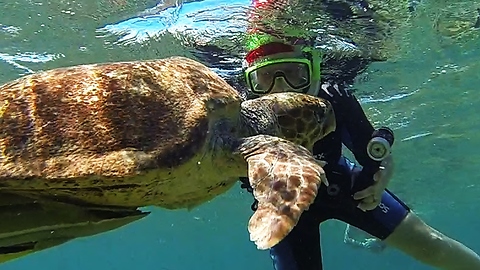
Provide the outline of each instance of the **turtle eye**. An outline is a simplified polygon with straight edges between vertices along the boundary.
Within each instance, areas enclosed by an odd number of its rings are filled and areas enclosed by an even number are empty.
[[[211,111],[217,111],[222,109],[226,107],[227,105],[227,101],[223,99],[219,98],[211,98],[213,99],[209,99],[206,103],[206,107]]]
[[[213,100],[209,100],[206,102],[206,106],[209,111],[215,111],[216,107],[215,101]]]
[[[320,110],[317,110],[317,119],[323,126],[324,132],[329,133],[335,130],[336,128],[336,120],[334,111],[332,107],[324,104],[323,103],[321,115],[320,114]]]

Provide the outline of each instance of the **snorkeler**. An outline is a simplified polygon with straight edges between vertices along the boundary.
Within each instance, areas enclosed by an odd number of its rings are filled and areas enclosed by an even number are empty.
[[[480,257],[464,245],[448,237],[426,224],[403,202],[386,188],[393,173],[393,154],[389,155],[378,165],[366,151],[375,129],[369,121],[357,99],[348,86],[370,61],[359,59],[348,61],[340,55],[326,57],[319,48],[323,44],[315,44],[302,36],[275,34],[250,29],[247,40],[244,74],[249,96],[253,98],[271,93],[290,91],[305,93],[326,99],[332,103],[336,117],[337,129],[325,138],[315,144],[313,154],[319,159],[327,162],[325,170],[330,186],[321,186],[315,201],[302,215],[296,227],[278,244],[271,248],[270,252],[275,270],[322,270],[322,263],[319,228],[320,223],[329,219],[341,220],[376,237],[385,243],[428,265],[441,269],[458,269],[473,270],[480,269]],[[253,9],[264,11],[274,4],[277,13],[281,8],[282,1],[267,1],[253,0]],[[335,59],[350,72],[325,76],[320,72],[335,63]],[[376,168],[372,178],[365,180],[358,177],[362,169]],[[342,144],[351,150],[359,165],[346,158],[342,152]],[[248,180],[242,179],[242,187],[249,189]],[[351,2],[368,8],[366,1]],[[321,4],[328,6],[329,0]],[[331,9],[338,15],[338,9]],[[269,16],[270,20],[276,16]]]

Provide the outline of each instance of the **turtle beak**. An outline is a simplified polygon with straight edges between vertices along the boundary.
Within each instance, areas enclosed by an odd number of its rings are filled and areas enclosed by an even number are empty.
[[[324,128],[325,132],[324,134],[326,135],[336,130],[336,121],[335,114],[332,107],[331,106],[327,106],[325,116],[327,118],[324,124],[323,130]]]

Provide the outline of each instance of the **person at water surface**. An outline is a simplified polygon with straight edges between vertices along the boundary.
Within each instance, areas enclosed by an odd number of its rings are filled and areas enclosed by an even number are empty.
[[[439,269],[460,269],[471,270],[480,269],[480,257],[472,250],[428,225],[400,199],[386,188],[393,174],[394,166],[392,153],[382,161],[375,174],[365,183],[358,177],[362,169],[376,166],[367,153],[367,146],[375,130],[349,86],[373,59],[341,58],[341,53],[331,56],[323,54],[322,44],[315,44],[315,38],[306,37],[302,31],[273,31],[262,18],[277,18],[276,24],[281,23],[280,16],[289,3],[285,1],[267,1],[253,0],[252,5],[254,15],[250,17],[251,26],[247,34],[244,76],[249,98],[253,98],[271,93],[291,91],[305,93],[326,99],[332,103],[336,117],[337,129],[325,138],[315,144],[313,152],[316,158],[327,162],[325,170],[330,186],[321,185],[314,203],[301,217],[295,228],[281,242],[270,249],[270,253],[275,270],[316,270],[323,269],[320,243],[319,225],[326,220],[335,219],[343,221],[381,240],[386,245],[397,249],[423,263]],[[347,7],[346,3],[330,2],[323,2],[319,4],[332,17],[354,20],[349,9],[342,13],[342,8]],[[361,6],[371,17],[363,17],[362,20],[373,19],[373,12],[366,1],[353,2],[349,4]],[[321,75],[321,71],[330,69],[331,64],[343,67],[343,73]],[[358,164],[348,159],[342,152],[342,145],[346,146],[353,154]],[[243,187],[251,191],[245,179],[241,179]],[[255,210],[255,203],[251,208]]]

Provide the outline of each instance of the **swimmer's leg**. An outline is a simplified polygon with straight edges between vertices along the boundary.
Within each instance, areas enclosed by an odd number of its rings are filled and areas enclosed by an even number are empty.
[[[343,216],[339,216],[340,219],[369,233],[383,240],[389,246],[394,247],[409,255],[419,261],[439,269],[452,270],[475,270],[480,269],[480,257],[467,247],[434,229],[425,223],[398,198],[387,189],[382,196],[382,200],[378,207],[371,211],[364,212],[360,210],[354,210],[355,213]]]
[[[388,245],[396,248],[424,263],[441,269],[462,270],[471,270],[480,269],[480,257],[467,247],[457,241],[446,236],[428,225],[424,222],[414,213],[411,210],[407,215],[389,236],[384,240]]]
[[[305,211],[302,215],[298,223],[290,233],[279,243],[270,249],[270,253],[275,270],[322,270],[322,264],[320,240],[319,222],[313,212]]]

